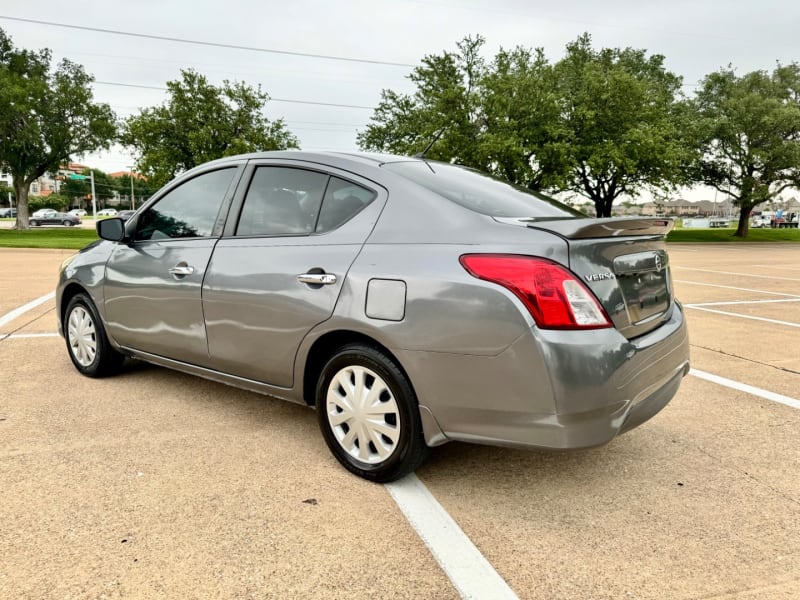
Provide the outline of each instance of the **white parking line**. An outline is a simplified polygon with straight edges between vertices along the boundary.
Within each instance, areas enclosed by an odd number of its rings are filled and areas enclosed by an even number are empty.
[[[679,283],[683,284],[726,289],[758,293],[768,295],[796,298],[800,298],[800,295],[788,293],[761,290],[716,284],[675,279],[673,283]]]
[[[745,273],[722,271],[688,267],[674,266],[671,268],[691,271],[730,275],[776,280],[796,281],[800,281],[800,278],[790,278],[775,276],[751,274]]]
[[[517,600],[518,597],[420,480],[412,473],[400,481],[385,485],[387,490],[409,522],[429,549],[441,567],[463,598],[470,599]],[[12,321],[21,315],[54,297],[52,292],[8,313],[0,319],[0,326]],[[0,339],[16,339],[58,337],[59,333],[34,333],[30,334],[12,334]]]
[[[38,338],[59,337],[59,335],[56,331],[56,333],[42,333],[20,334],[11,334],[4,336],[6,337],[0,337],[0,341],[8,339],[21,339]],[[1,336],[4,334],[0,334]]]
[[[771,265],[752,265],[750,266],[761,268],[773,268],[783,270],[796,270],[800,271],[800,266],[780,265],[773,264]]]
[[[750,315],[746,315],[725,311],[717,310],[696,305],[684,305],[685,307],[706,312],[740,318],[745,319],[754,320],[792,327],[800,328],[800,324],[791,322],[772,319]]]
[[[765,300],[754,300],[732,301],[707,302],[703,303],[695,303],[683,304],[684,307],[692,307],[690,308],[709,306],[743,305],[756,304],[783,303],[787,303],[800,302],[800,298],[794,299]]]
[[[513,591],[420,480],[412,473],[399,481],[391,483],[385,486],[409,522],[430,550],[432,554],[463,598],[501,600],[518,598]]]
[[[54,298],[56,292],[51,292],[47,294],[11,311],[0,318],[0,327],[1,327],[12,321],[13,321],[26,312]]]
[[[692,368],[690,371],[690,375],[727,387],[753,395],[791,407],[796,409],[800,409],[800,400],[779,394],[753,386]]]

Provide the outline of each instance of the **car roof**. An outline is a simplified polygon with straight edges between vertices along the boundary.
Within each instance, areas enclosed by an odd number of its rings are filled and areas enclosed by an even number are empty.
[[[380,153],[361,152],[319,151],[285,150],[287,151],[268,151],[243,154],[226,157],[199,165],[203,167],[247,160],[270,159],[287,159],[301,161],[331,163],[345,163],[349,162],[375,166],[394,162],[423,161],[424,159],[399,155]]]

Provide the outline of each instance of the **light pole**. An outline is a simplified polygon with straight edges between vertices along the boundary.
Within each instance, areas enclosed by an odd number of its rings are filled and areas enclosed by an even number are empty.
[[[130,178],[131,194],[131,210],[135,210],[134,184],[133,175],[134,175],[133,166],[132,166],[128,168],[131,170],[130,171],[129,174]]]
[[[94,180],[93,172],[90,168],[90,174],[89,176],[77,174],[72,174],[68,176],[70,179],[77,180],[81,180],[90,179],[91,187],[92,204],[93,218],[96,220],[97,213],[96,208],[95,181]]]

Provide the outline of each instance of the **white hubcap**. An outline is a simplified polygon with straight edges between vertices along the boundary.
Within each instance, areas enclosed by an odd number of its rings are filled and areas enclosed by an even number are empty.
[[[87,310],[81,306],[76,306],[70,314],[68,321],[68,340],[70,349],[73,356],[80,365],[84,367],[90,366],[94,360],[97,350],[97,344],[95,326],[91,316]]]
[[[326,411],[328,422],[340,446],[355,459],[368,464],[378,464],[389,458],[396,449],[400,436],[400,420],[398,406],[390,389],[384,380],[371,370],[360,366],[350,366],[340,370],[333,378],[328,387],[326,403]]]

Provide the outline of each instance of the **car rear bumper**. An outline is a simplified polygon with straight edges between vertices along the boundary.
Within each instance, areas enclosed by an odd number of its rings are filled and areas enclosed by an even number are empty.
[[[424,424],[426,439],[431,446],[453,440],[532,449],[572,449],[598,446],[643,423],[663,409],[677,392],[681,379],[689,372],[689,342],[682,310],[676,302],[668,320],[657,329],[634,340],[627,340],[614,329],[573,332],[532,330],[499,355],[491,357],[422,352],[398,352],[414,383],[421,406],[431,414]],[[439,429],[431,426],[431,415]]]

